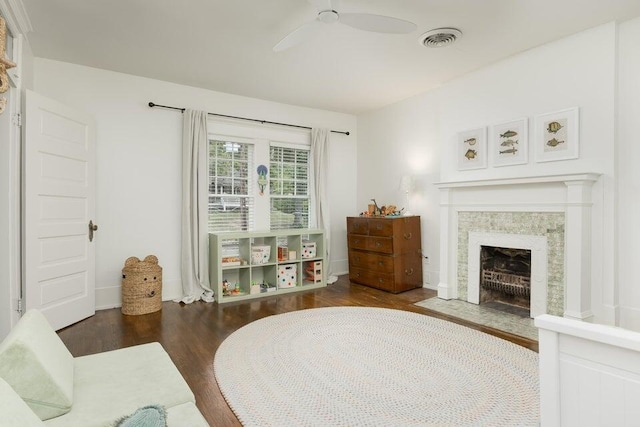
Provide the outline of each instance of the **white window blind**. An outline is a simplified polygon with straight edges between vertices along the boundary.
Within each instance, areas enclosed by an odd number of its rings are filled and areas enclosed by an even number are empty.
[[[270,202],[271,206],[270,219],[271,230],[278,229],[303,228],[309,227],[310,198],[309,188],[310,160],[310,152],[308,148],[293,148],[271,145],[270,150]]]
[[[210,232],[229,231],[244,231],[253,230],[254,224],[254,202],[252,182],[249,172],[253,170],[253,145],[239,142],[218,140],[209,140],[209,193],[208,216],[208,228]]]

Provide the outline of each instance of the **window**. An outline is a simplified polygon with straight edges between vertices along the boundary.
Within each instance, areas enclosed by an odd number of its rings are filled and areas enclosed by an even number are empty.
[[[209,140],[209,191],[208,214],[208,228],[210,232],[229,231],[245,231],[253,229],[254,207],[253,184],[249,174],[253,169],[253,145],[235,141]]]
[[[308,148],[294,148],[271,145],[270,150],[270,229],[309,228],[310,196],[309,190],[310,158],[310,152]]]

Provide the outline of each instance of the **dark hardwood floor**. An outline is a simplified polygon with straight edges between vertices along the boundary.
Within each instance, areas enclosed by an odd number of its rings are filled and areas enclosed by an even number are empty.
[[[345,274],[334,284],[322,289],[276,296],[271,296],[261,299],[220,305],[216,303],[207,304],[199,302],[189,305],[165,302],[161,311],[141,316],[122,316],[120,309],[98,311],[96,315],[59,331],[59,335],[74,357],[157,341],[162,344],[195,394],[198,407],[211,426],[236,426],[240,424],[220,393],[213,372],[213,363],[215,352],[224,339],[239,328],[255,320],[272,315],[302,309],[333,306],[366,306],[390,308],[420,313],[452,321],[499,337],[533,350],[538,351],[537,342],[490,328],[477,325],[464,320],[440,314],[414,305],[414,303],[437,295],[435,291],[421,288],[401,293],[396,295],[351,283]]]

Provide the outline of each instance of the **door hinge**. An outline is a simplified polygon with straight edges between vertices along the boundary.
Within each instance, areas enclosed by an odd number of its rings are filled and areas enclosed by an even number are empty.
[[[16,302],[16,308],[15,310],[22,316],[24,313],[23,299],[17,299]]]
[[[12,122],[14,126],[21,127],[22,125],[22,117],[20,113],[15,113],[12,118]]]

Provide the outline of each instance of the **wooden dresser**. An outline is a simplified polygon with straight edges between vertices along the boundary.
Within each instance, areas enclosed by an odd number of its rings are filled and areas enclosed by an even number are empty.
[[[347,217],[347,224],[349,259],[349,278],[353,282],[396,293],[423,286],[422,276],[421,230],[419,216],[407,216],[405,217]]]

